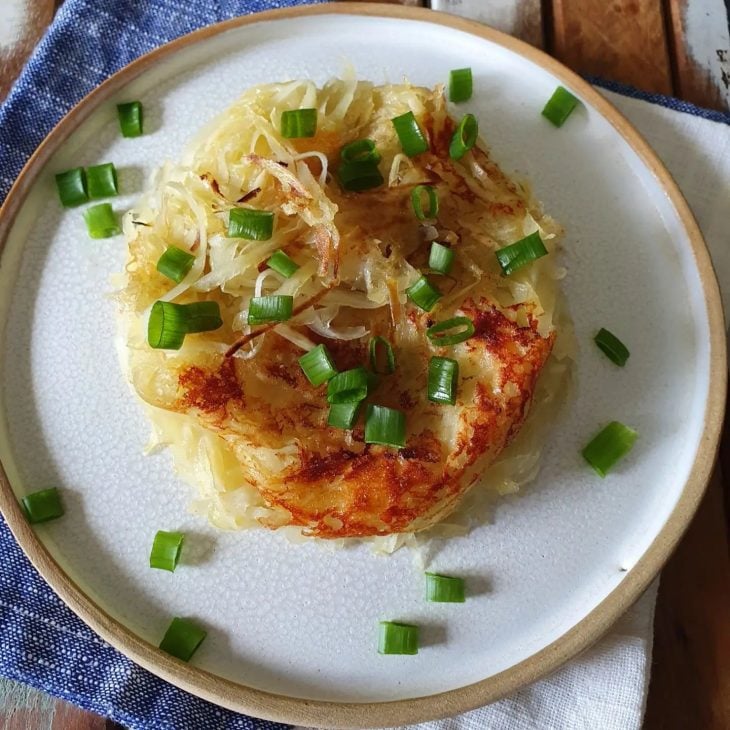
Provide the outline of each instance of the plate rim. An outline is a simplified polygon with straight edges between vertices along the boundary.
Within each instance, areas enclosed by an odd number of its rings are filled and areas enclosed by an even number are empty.
[[[184,49],[230,30],[258,22],[322,15],[354,15],[423,21],[465,32],[506,48],[527,59],[578,91],[622,136],[663,189],[677,213],[687,237],[700,280],[709,326],[709,379],[703,430],[690,474],[672,512],[649,547],[616,588],[578,622],[551,643],[515,665],[478,682],[434,695],[383,702],[354,703],[303,699],[255,689],[172,658],[144,640],[99,607],[62,569],[25,519],[3,466],[0,462],[0,510],[16,540],[35,568],[69,608],[103,639],[144,668],[188,692],[235,711],[285,723],[337,728],[370,728],[375,717],[380,726],[408,724],[454,715],[498,700],[547,675],[597,641],[640,596],[665,563],[687,529],[708,484],[717,455],[724,416],[727,375],[724,319],[719,288],[707,248],[694,216],[673,178],[643,137],[614,106],[581,77],[539,49],[478,22],[423,8],[368,2],[339,2],[277,9],[241,16],[195,30],[149,52],[122,68],[84,97],[60,120],[27,161],[0,209],[0,257],[17,215],[37,177],[51,157],[81,123],[118,90],[157,63]]]

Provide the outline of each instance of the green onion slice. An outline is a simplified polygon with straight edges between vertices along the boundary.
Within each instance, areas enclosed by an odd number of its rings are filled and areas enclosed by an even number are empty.
[[[267,263],[268,267],[275,271],[284,277],[287,278],[291,277],[300,267],[282,250],[277,250],[269,259]]]
[[[137,101],[130,102],[117,105],[117,110],[121,131],[123,136],[128,138],[141,136],[143,132],[143,111],[141,102]]]
[[[426,572],[426,601],[433,602],[460,603],[465,602],[465,586],[463,578],[447,576]]]
[[[110,203],[103,203],[92,206],[84,211],[84,217],[89,235],[95,239],[107,238],[121,233],[121,229]]]
[[[268,295],[270,296],[252,297],[249,305],[248,324],[257,325],[273,322],[280,322],[285,321],[291,318],[293,310],[293,296],[289,295]]]
[[[182,347],[187,330],[187,315],[184,305],[162,301],[157,301],[152,306],[148,322],[148,344],[155,349],[165,349],[178,350]]]
[[[449,99],[451,102],[458,103],[469,100],[472,96],[473,86],[472,72],[471,68],[463,68],[450,71],[449,82]]]
[[[160,649],[173,656],[185,662],[189,661],[208,633],[189,620],[177,617],[172,620],[159,646]]]
[[[380,621],[378,653],[386,655],[414,655],[418,653],[418,641],[419,631],[418,626],[388,621]]]
[[[538,231],[536,231],[526,237],[495,252],[497,259],[502,270],[503,275],[508,276],[529,263],[540,258],[548,253]]]
[[[452,159],[457,160],[461,159],[467,152],[473,148],[477,140],[478,134],[478,123],[475,116],[471,114],[466,114],[461,120],[451,140],[449,148],[449,154]]]
[[[407,296],[419,307],[425,311],[429,312],[443,295],[425,276],[421,276],[413,285],[406,290]]]
[[[564,87],[558,86],[551,97],[546,104],[542,111],[542,115],[548,119],[554,126],[561,127],[579,103],[578,99]]]
[[[195,260],[195,256],[188,252],[175,246],[169,246],[161,256],[157,263],[156,267],[157,271],[173,281],[177,283],[181,282],[189,272],[193,265]]]
[[[373,160],[356,160],[341,164],[338,171],[338,177],[341,187],[348,191],[357,192],[378,187],[384,183],[384,179],[378,167],[377,163]]]
[[[221,327],[223,323],[220,313],[220,308],[218,303],[214,301],[202,301],[181,305],[185,311],[186,326],[188,334],[198,333],[215,330]]]
[[[638,436],[637,432],[617,421],[613,421],[597,434],[581,452],[586,460],[601,477],[605,477],[608,471],[631,450]]]
[[[452,269],[455,257],[454,250],[444,245],[434,241],[431,246],[428,265],[430,269],[442,274],[448,274]]]
[[[151,550],[149,562],[151,568],[160,569],[174,572],[178,562],[184,538],[183,534],[179,532],[174,532],[158,531],[155,536]]]
[[[401,448],[405,446],[406,417],[404,413],[399,410],[377,405],[369,404],[366,411],[365,433],[364,437],[365,443],[379,444]]]
[[[328,417],[328,426],[341,429],[351,429],[354,425],[357,419],[358,413],[361,406],[361,402],[354,402],[350,403],[331,403]]]
[[[55,179],[60,201],[64,207],[75,207],[89,200],[86,175],[84,168],[79,167],[62,172],[55,175]]]
[[[114,196],[118,195],[118,183],[116,170],[113,163],[105,163],[99,165],[93,166],[86,169],[88,194],[90,199],[97,199]]]
[[[28,522],[35,524],[44,522],[61,517],[64,513],[59,491],[56,487],[46,489],[34,492],[22,498],[21,503],[24,512]]]
[[[310,383],[316,387],[326,382],[336,375],[337,371],[325,346],[326,345],[320,344],[299,358],[299,364]]]
[[[272,212],[248,208],[232,208],[229,213],[229,220],[227,232],[227,237],[261,241],[269,240],[273,235],[274,216]]]
[[[374,373],[389,374],[395,372],[395,357],[392,346],[387,340],[380,336],[376,336],[371,339],[369,343],[369,355],[370,367]],[[384,363],[382,357],[378,357],[380,352],[384,353]]]
[[[594,338],[595,343],[608,358],[617,365],[623,367],[628,359],[630,354],[626,346],[613,334],[602,327]]]
[[[375,142],[370,139],[361,139],[352,142],[342,147],[340,154],[342,161],[346,163],[353,162],[369,162],[377,164],[381,161],[381,156],[376,148]]]
[[[281,133],[284,138],[308,138],[316,136],[317,124],[317,109],[312,108],[283,111],[281,118]]]
[[[356,368],[337,373],[328,382],[327,395],[327,399],[330,404],[349,403],[358,402],[362,400],[367,396],[368,390],[368,380],[367,371],[361,366]]]
[[[432,326],[427,329],[426,334],[434,347],[443,347],[458,344],[467,340],[475,334],[475,328],[472,320],[464,316],[460,316],[445,320]],[[458,330],[455,332],[448,333],[453,330]]]
[[[444,404],[454,405],[456,401],[456,395],[458,382],[459,366],[457,361],[449,358],[434,356],[429,360],[428,377],[428,399],[433,402]]]
[[[439,203],[437,191],[431,185],[418,185],[412,190],[411,198],[413,209],[417,219],[420,221],[435,219],[437,217],[439,209]],[[424,213],[423,206],[423,196],[425,192],[428,200],[428,210]]]
[[[429,145],[412,111],[410,111],[391,120],[402,147],[403,152],[409,157],[413,157],[429,150]]]

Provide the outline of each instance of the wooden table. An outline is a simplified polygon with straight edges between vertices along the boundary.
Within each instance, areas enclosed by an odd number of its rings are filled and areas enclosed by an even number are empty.
[[[544,49],[576,71],[630,84],[642,90],[677,96],[700,105],[727,111],[730,107],[730,50],[727,38],[730,27],[730,5],[727,0],[430,0],[387,0],[407,5],[419,5],[476,18]],[[730,513],[730,486],[723,481],[722,471],[730,475],[730,429],[726,428],[720,463],[697,514],[680,545],[662,573],[656,612],[654,651],[645,730],[728,730],[730,726],[730,565],[727,517]],[[7,730],[34,730],[42,728],[90,730],[119,726],[60,701],[17,713],[11,720],[0,700],[0,721]],[[26,35],[0,67],[0,98],[20,68],[18,61],[32,48],[52,15],[54,0],[36,0],[30,5],[35,15]]]

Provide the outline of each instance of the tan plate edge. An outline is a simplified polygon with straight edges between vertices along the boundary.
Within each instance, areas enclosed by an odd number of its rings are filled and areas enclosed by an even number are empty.
[[[710,376],[703,434],[690,477],[674,510],[651,546],[614,591],[575,626],[544,649],[516,665],[492,677],[458,689],[431,696],[380,703],[338,703],[292,698],[246,687],[172,658],[138,637],[96,605],[62,570],[24,518],[4,470],[0,464],[0,509],[14,535],[31,562],[66,604],[105,640],[151,672],[196,695],[236,711],[276,721],[331,728],[360,728],[403,724],[450,716],[493,702],[546,675],[598,640],[641,594],[662,567],[684,533],[702,497],[715,461],[724,415],[727,375],[724,320],[718,284],[699,228],[675,181],[643,138],[613,106],[580,77],[549,56],[523,42],[481,24],[444,13],[397,5],[344,2],[282,9],[237,18],[200,29],[148,53],[116,73],[88,95],[61,120],[27,162],[0,210],[0,255],[16,215],[39,171],[79,124],[123,86],[162,59],[190,45],[239,26],[270,20],[325,14],[351,14],[427,21],[476,35],[518,53],[549,72],[576,91],[609,120],[653,173],[677,210],[689,238],[702,283],[710,327]]]

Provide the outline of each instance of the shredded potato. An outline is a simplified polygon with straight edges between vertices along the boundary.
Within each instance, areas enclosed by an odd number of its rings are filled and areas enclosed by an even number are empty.
[[[307,80],[254,87],[197,135],[179,163],[166,163],[156,174],[148,191],[123,220],[129,255],[120,290],[120,353],[133,389],[144,402],[154,430],[149,448],[170,447],[179,474],[200,490],[192,509],[224,530],[263,526],[323,537],[371,537],[386,552],[413,541],[414,531],[463,532],[489,494],[514,492],[536,475],[543,436],[539,423],[554,411],[572,352],[570,329],[556,282],[566,274],[551,254],[507,277],[501,276],[493,251],[538,230],[550,254],[556,252],[561,228],[543,212],[526,187],[508,179],[480,144],[456,163],[445,152],[454,123],[447,114],[441,87],[431,90],[404,84],[378,87],[352,78],[333,80],[320,89]],[[430,352],[459,360],[464,403],[450,410],[418,398],[409,425],[409,449],[422,448],[435,433],[442,454],[436,466],[422,462],[422,481],[458,485],[423,497],[414,480],[408,519],[389,521],[393,510],[355,519],[353,502],[342,508],[348,483],[332,475],[340,491],[331,510],[314,504],[291,484],[302,477],[305,458],[330,459],[345,452],[360,460],[370,453],[384,469],[391,458],[385,448],[364,446],[360,429],[342,433],[326,428],[326,402],[300,378],[295,359],[323,341],[345,362],[363,352],[369,337],[380,334],[395,342],[399,360],[398,378],[421,383]],[[515,340],[504,347],[484,328],[473,341],[438,354],[424,336],[431,316],[414,311],[405,294],[426,265],[422,253],[435,239],[453,246],[458,267],[441,285],[444,295],[433,315],[442,320],[455,315],[486,316]],[[188,337],[179,351],[152,350],[146,343],[146,322],[152,304],[159,299],[184,303],[213,300],[219,303],[224,327]],[[341,146],[362,137],[375,141],[385,186],[362,194],[343,193],[335,178]],[[240,206],[275,211],[276,225],[269,241],[248,241],[226,236],[229,211]],[[252,328],[247,322],[250,297],[282,294],[294,297],[294,316],[285,323]],[[430,139],[431,152],[408,159],[402,152],[390,119],[411,110]],[[278,130],[282,111],[312,107],[318,110],[317,134],[310,139],[283,139]],[[424,182],[435,186],[442,202],[439,218],[419,225],[409,208],[411,188]],[[171,244],[196,256],[189,274],[176,286],[155,270],[156,261]],[[471,413],[471,401],[493,410],[498,399],[505,413],[494,421],[494,433],[471,449],[485,414]],[[277,250],[284,251],[300,265],[288,279],[264,267],[266,260]],[[415,399],[395,389],[395,375],[381,390],[388,405]],[[457,512],[462,497],[488,465],[480,485]],[[534,393],[534,414],[515,439]],[[494,403],[488,404],[480,389],[488,384]],[[274,376],[293,391],[276,390]]]

